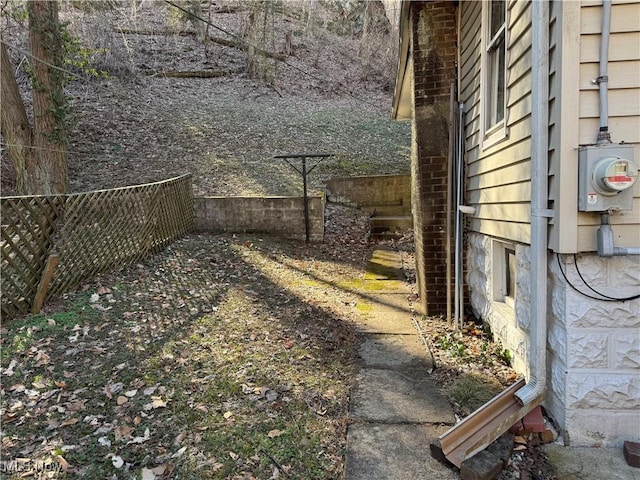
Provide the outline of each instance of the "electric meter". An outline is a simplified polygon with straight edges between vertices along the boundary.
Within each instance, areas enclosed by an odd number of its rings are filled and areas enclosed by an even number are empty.
[[[596,161],[593,167],[592,182],[595,189],[602,195],[615,195],[634,186],[638,177],[638,169],[630,160],[613,157],[608,157]]]
[[[579,149],[579,210],[587,212],[602,212],[612,210],[629,210],[633,208],[633,187],[638,179],[638,169],[633,159],[634,155],[633,146],[626,144],[609,144],[600,146],[589,146]]]

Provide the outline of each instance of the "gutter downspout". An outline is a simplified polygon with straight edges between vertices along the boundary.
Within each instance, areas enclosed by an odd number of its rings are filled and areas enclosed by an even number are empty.
[[[554,214],[548,208],[548,109],[549,89],[548,85],[549,67],[548,61],[549,45],[549,3],[545,0],[532,2],[532,110],[531,123],[532,133],[531,182],[531,227],[530,316],[529,377],[526,385],[514,394],[523,405],[542,400],[546,392],[547,299],[547,240],[548,218]]]

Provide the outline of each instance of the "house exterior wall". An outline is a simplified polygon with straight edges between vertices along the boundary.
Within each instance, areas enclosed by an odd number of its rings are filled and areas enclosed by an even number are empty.
[[[467,217],[467,232],[466,236],[469,296],[472,311],[489,325],[494,336],[511,355],[514,368],[521,374],[528,375],[529,313],[529,258],[531,177],[531,6],[529,2],[518,1],[507,4],[506,105],[505,120],[507,136],[498,143],[490,146],[485,145],[482,129],[482,94],[483,2],[461,2],[460,21],[460,96],[464,104],[465,120],[466,204],[476,207],[476,213]],[[505,266],[495,252],[502,244],[506,242],[515,250],[516,272],[516,297],[512,306],[497,300],[498,279],[494,274]]]
[[[447,194],[447,165],[449,136],[450,87],[455,82],[456,42],[455,4],[451,2],[411,2],[410,20],[411,24],[411,52],[413,69],[412,90],[413,101],[412,168],[412,204],[416,250],[416,262],[419,293],[426,313],[432,315],[446,312],[447,294],[445,245],[446,241]]]
[[[600,215],[577,212],[578,145],[593,144],[598,130],[598,89],[589,83],[597,74],[601,2],[554,2],[550,3],[549,204],[555,216],[550,220],[548,266],[548,393],[545,404],[562,429],[565,441],[570,445],[617,446],[627,439],[638,440],[640,396],[640,300],[608,303],[577,293],[569,283],[595,298],[578,276],[573,255],[555,255],[585,252],[576,257],[581,272],[590,286],[606,295],[620,298],[637,294],[640,283],[640,256],[601,258],[593,254]],[[489,324],[494,335],[513,356],[513,366],[526,376],[530,329],[529,310],[529,248],[531,136],[531,5],[527,1],[508,2],[507,117],[508,138],[497,144],[484,148],[481,129],[482,79],[482,2],[460,2],[460,98],[465,104],[465,153],[467,165],[466,203],[476,207],[476,214],[467,219],[467,258],[470,301],[473,311]],[[637,162],[640,131],[640,51],[640,5],[636,2],[613,2],[610,71],[610,128],[613,142],[634,142]],[[516,291],[513,306],[496,299],[496,271],[504,267],[496,253],[496,244],[510,242],[516,254]],[[612,215],[617,246],[640,247],[640,185],[636,185],[633,211]],[[569,281],[559,270],[560,263]]]
[[[527,360],[528,356],[529,316],[528,309],[530,304],[528,275],[530,270],[529,263],[529,246],[521,244],[516,244],[517,286],[517,295],[514,309],[503,302],[493,301],[494,265],[493,237],[476,233],[470,233],[467,237],[467,256],[468,274],[467,278],[470,294],[470,303],[476,315],[489,325],[494,339],[499,342],[504,349],[508,350],[512,359],[512,367],[522,375],[529,375]]]
[[[581,446],[619,446],[626,440],[640,441],[640,299],[616,301],[640,293],[640,254],[602,258],[595,253],[600,214],[578,212],[579,147],[594,144],[599,129],[597,88],[590,83],[598,74],[602,0],[565,1],[551,0],[549,4],[549,209],[554,213],[549,222],[547,265],[547,393],[544,405],[559,425],[566,444]],[[524,0],[507,0],[505,136],[499,140],[483,134],[486,71],[483,66],[483,2],[458,2],[459,96],[464,105],[465,204],[475,207],[475,213],[466,217],[465,231],[468,296],[473,312],[489,324],[497,340],[511,352],[515,369],[527,377],[531,331],[530,306],[539,299],[530,299],[531,113],[532,57],[532,3]],[[609,63],[609,129],[613,142],[633,144],[635,160],[640,165],[640,1],[613,0]],[[423,226],[434,220],[428,207],[438,201],[437,165],[442,165],[444,144],[423,143],[428,132],[434,132],[434,105],[441,105],[440,126],[444,118],[444,91],[440,91],[441,100],[428,102],[422,84],[430,82],[429,70],[421,67],[429,57],[414,54],[413,97],[414,142],[413,151],[414,212],[417,200],[423,206],[416,214]],[[634,187],[633,210],[612,214],[612,222],[617,247],[640,247],[640,183]],[[441,30],[427,22],[414,21],[410,27],[411,45],[439,45],[433,39]],[[416,229],[418,269],[427,263],[426,230]],[[418,10],[445,8],[453,2],[410,3],[413,19],[424,18]],[[397,91],[396,114],[407,110]],[[405,72],[411,72],[412,63],[408,61]],[[407,81],[401,76],[400,92]],[[445,41],[439,48],[448,52]],[[436,251],[444,253],[443,243]],[[429,276],[425,268],[420,275]]]
[[[556,215],[550,227],[550,249],[560,253],[586,252],[575,257],[568,255],[550,256],[551,302],[549,306],[549,390],[547,405],[554,418],[563,429],[566,442],[575,445],[621,445],[624,440],[639,438],[640,420],[637,412],[640,405],[640,353],[639,349],[640,301],[608,302],[597,300],[576,292],[569,282],[591,297],[599,297],[589,287],[611,297],[623,298],[637,294],[640,286],[640,256],[602,258],[591,252],[596,251],[596,232],[600,222],[600,214],[577,212],[578,146],[595,144],[599,127],[599,104],[598,87],[590,82],[598,76],[602,1],[551,2],[550,102],[550,203]],[[614,1],[611,14],[611,32],[608,67],[609,129],[613,142],[634,143],[635,162],[640,160],[640,2]],[[635,185],[633,210],[611,215],[616,246],[640,247],[640,185]],[[578,277],[578,268],[588,285]],[[563,278],[561,264],[568,279]]]
[[[609,47],[608,77],[609,127],[612,142],[619,143],[633,144],[636,165],[640,164],[640,1],[613,1],[611,13],[611,31]],[[582,1],[579,16],[579,104],[578,141],[579,145],[595,144],[599,126],[599,105],[598,86],[591,83],[598,75],[602,6],[602,1]],[[611,222],[614,226],[617,246],[640,247],[640,182],[634,188],[633,210],[612,215]],[[577,251],[596,251],[596,231],[600,222],[600,215],[591,213],[580,213],[578,216]]]
[[[506,123],[507,137],[492,146],[485,146],[481,127],[482,79],[482,2],[461,2],[460,90],[465,112],[464,134],[466,141],[466,204],[476,207],[476,213],[469,217],[468,227],[472,231],[523,243],[529,243],[530,202],[531,104],[530,74],[531,70],[531,13],[530,2],[508,2],[507,29],[507,40]]]
[[[640,300],[610,303],[591,301],[567,286],[564,274],[576,285],[580,283],[573,256],[548,254],[547,262],[549,286],[547,364],[548,390],[544,405],[560,429],[566,444],[576,446],[621,446],[625,439],[637,441],[640,430],[640,325]],[[529,336],[531,331],[529,310],[531,301],[529,292],[530,246],[516,244],[517,291],[514,309],[501,302],[492,301],[494,262],[493,237],[471,232],[467,237],[470,301],[474,310],[489,325],[494,336],[511,354],[513,367],[521,374],[528,375]],[[636,294],[640,279],[640,256],[628,256],[606,259],[591,255],[577,257],[581,274],[592,287],[609,296],[629,296]]]
[[[573,255],[562,255],[558,258],[549,255],[549,305],[548,342],[549,388],[545,404],[563,432],[565,443],[580,446],[622,446],[624,440],[639,441],[640,430],[640,299],[624,302],[607,302],[591,300],[567,286],[564,276],[584,290],[576,269],[592,287],[605,295],[621,297],[637,294],[640,283],[640,256],[625,256],[610,258],[602,258],[595,255],[578,255],[574,261]]]

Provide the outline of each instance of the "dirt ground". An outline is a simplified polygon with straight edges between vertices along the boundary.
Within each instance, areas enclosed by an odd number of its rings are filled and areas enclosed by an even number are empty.
[[[210,42],[201,45],[191,33],[191,24],[177,20],[175,12],[161,1],[144,1],[135,9],[123,1],[116,9],[83,11],[73,8],[71,2],[61,4],[60,16],[89,52],[90,60],[100,75],[91,77],[75,70],[66,90],[72,113],[69,119],[71,128],[68,148],[71,190],[75,192],[152,182],[191,172],[196,195],[297,195],[302,187],[298,174],[272,155],[284,153],[333,153],[337,156],[319,166],[309,179],[311,191],[321,191],[328,176],[409,172],[410,125],[391,120],[391,91],[383,70],[396,64],[383,61],[387,48],[374,49],[376,42],[364,42],[356,35],[338,35],[324,27],[328,13],[317,12],[319,24],[310,29],[292,6],[276,18],[282,28],[276,32],[274,50],[282,50],[285,36],[291,39],[289,54],[283,62],[273,63],[274,77],[270,83],[249,79],[246,70],[246,54],[241,50]],[[3,16],[2,37],[11,39],[9,51],[27,107],[30,103],[26,30]],[[211,23],[233,33],[245,29],[249,11],[242,2],[212,2],[211,13],[225,5],[240,6],[234,13],[212,13]],[[163,71],[199,72],[225,71],[230,74],[217,78],[168,78]],[[13,193],[11,169],[3,152],[2,190],[4,197]],[[225,36],[211,26],[211,36]],[[134,33],[154,31],[157,35]]]

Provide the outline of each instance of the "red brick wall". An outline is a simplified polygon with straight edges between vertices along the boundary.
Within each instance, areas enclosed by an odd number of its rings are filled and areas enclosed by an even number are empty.
[[[412,174],[413,208],[419,293],[426,313],[432,315],[446,313],[446,261],[445,250],[446,234],[447,164],[449,140],[450,89],[455,80],[457,52],[456,7],[454,2],[411,2],[411,41],[414,75],[414,100]]]

